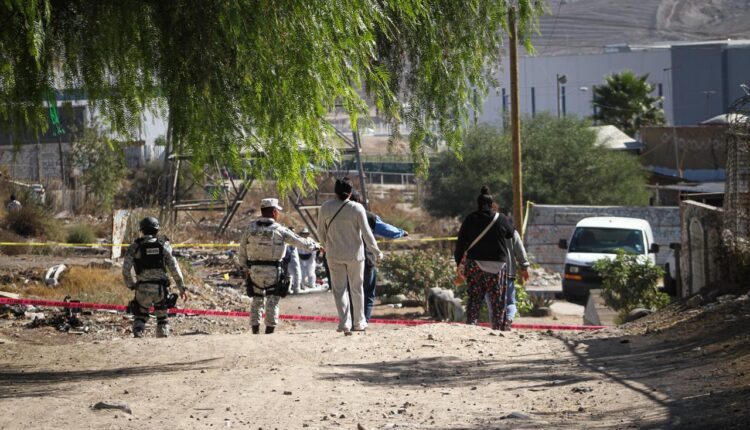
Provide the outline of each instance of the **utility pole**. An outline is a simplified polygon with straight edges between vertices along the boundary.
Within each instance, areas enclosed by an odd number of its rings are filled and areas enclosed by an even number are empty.
[[[557,117],[560,118],[561,116],[561,84],[567,84],[567,76],[565,75],[556,74],[556,97]]]
[[[520,118],[519,110],[520,106],[519,97],[519,85],[518,56],[517,48],[518,44],[516,25],[516,10],[514,6],[509,9],[508,22],[509,26],[510,64],[511,121],[512,127],[512,149],[513,171],[512,179],[513,199],[513,213],[514,223],[517,231],[522,235],[523,215],[522,174],[520,127]]]

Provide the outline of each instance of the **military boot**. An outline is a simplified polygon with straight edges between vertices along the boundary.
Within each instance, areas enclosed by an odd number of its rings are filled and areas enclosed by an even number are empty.
[[[133,322],[132,330],[134,339],[135,338],[143,338],[145,335],[145,321],[140,318],[136,318]]]
[[[255,334],[259,334],[260,330],[260,326],[258,325],[253,325],[252,327],[251,325],[252,333]]]
[[[274,333],[275,327],[276,326],[266,326],[265,330],[265,334],[270,334]]]
[[[502,324],[500,330],[503,331],[511,331],[512,325],[512,320],[508,319],[505,319]]]
[[[164,338],[169,337],[170,332],[170,328],[168,323],[164,322],[165,323],[158,323],[156,329],[156,337],[159,338]]]

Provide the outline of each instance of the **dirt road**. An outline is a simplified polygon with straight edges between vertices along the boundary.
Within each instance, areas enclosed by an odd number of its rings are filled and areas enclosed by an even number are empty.
[[[644,323],[629,330],[563,335],[543,332],[514,332],[501,334],[482,328],[459,325],[435,325],[407,328],[372,327],[366,334],[345,337],[335,332],[332,325],[286,324],[281,331],[271,336],[246,334],[178,335],[168,339],[140,339],[82,340],[74,344],[28,343],[29,332],[0,331],[0,428],[169,428],[356,429],[359,424],[368,429],[412,428],[445,429],[546,428],[742,428],[748,417],[750,389],[747,328],[750,317],[746,302],[742,302],[730,326],[720,324],[725,313],[711,320],[712,335],[699,330],[710,316],[696,314],[676,324],[662,322]],[[103,400],[124,400],[133,412],[92,410],[89,406]],[[294,300],[304,310],[304,296]]]

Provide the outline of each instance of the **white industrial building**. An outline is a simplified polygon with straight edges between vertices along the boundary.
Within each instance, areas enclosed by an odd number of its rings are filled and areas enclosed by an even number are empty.
[[[669,125],[692,125],[719,114],[727,113],[731,103],[744,94],[739,84],[750,83],[750,40],[698,42],[669,42],[638,46],[618,45],[604,47],[603,52],[596,54],[541,56],[526,56],[519,59],[520,96],[521,112],[528,115],[549,112],[562,115],[591,116],[595,107],[592,102],[593,88],[604,84],[606,75],[632,69],[637,75],[648,74],[650,83],[655,86],[654,95],[663,97],[663,106]],[[499,87],[490,90],[482,111],[475,119],[479,122],[502,126],[503,113],[510,110],[510,82],[508,60],[497,76]]]

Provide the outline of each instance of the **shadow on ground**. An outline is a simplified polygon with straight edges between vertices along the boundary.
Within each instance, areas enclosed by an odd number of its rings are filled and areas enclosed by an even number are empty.
[[[87,381],[108,380],[130,377],[138,377],[165,374],[166,373],[211,369],[210,363],[218,359],[213,358],[185,363],[178,362],[152,366],[136,366],[107,369],[64,371],[38,371],[20,366],[7,368],[0,372],[0,399],[26,397],[40,397],[52,395],[75,388],[75,383]]]
[[[550,359],[548,353],[516,356],[513,361],[479,359],[467,360],[452,356],[434,356],[426,358],[365,363],[334,365],[334,371],[321,375],[322,379],[358,381],[366,385],[411,387],[436,390],[452,387],[470,387],[498,381],[516,381],[514,390],[528,390],[541,391],[553,387],[582,385],[606,378],[649,399],[652,404],[662,406],[649,411],[624,405],[618,412],[628,418],[624,424],[612,425],[611,417],[593,414],[582,421],[572,421],[590,428],[633,427],[644,429],[678,428],[683,429],[745,429],[750,421],[750,309],[746,308],[735,309],[732,318],[725,315],[704,315],[646,335],[626,335],[611,337],[579,335],[556,335],[550,336],[566,346],[571,355],[561,359]],[[460,429],[539,428],[539,423],[495,419]],[[537,413],[534,419],[545,420],[555,428],[569,427],[571,421]],[[667,410],[667,417],[663,418],[655,409]]]
[[[639,428],[650,429],[674,428],[687,429],[745,429],[750,421],[750,305],[746,302],[732,307],[726,307],[722,312],[704,313],[664,329],[657,329],[646,335],[583,339],[572,341],[559,337],[586,370],[599,373],[610,378],[628,389],[639,392],[669,410],[669,418],[663,422],[641,424]]]

